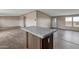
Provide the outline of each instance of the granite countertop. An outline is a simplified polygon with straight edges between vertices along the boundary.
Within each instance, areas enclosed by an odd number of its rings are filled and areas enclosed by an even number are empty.
[[[34,35],[41,38],[44,38],[48,36],[56,31],[56,29],[52,29],[40,27],[32,26],[28,27],[22,27],[21,29]]]

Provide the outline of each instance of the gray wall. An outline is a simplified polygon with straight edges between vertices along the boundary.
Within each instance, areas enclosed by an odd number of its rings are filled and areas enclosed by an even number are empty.
[[[0,27],[10,27],[15,26],[19,26],[19,17],[17,16],[0,16]]]
[[[41,12],[38,12],[38,13],[37,17],[38,15],[37,20],[38,18],[37,22],[37,26],[50,28],[51,26],[51,17]]]
[[[20,20],[19,23],[22,28],[24,26],[23,21],[23,19],[24,21],[23,16],[26,17],[25,20],[25,25],[26,27],[31,26],[37,26],[50,28],[51,26],[51,17],[50,17],[47,15],[41,12],[37,11],[34,11],[32,12],[19,17]]]
[[[20,27],[24,27],[24,19],[23,21],[24,17],[25,16],[19,16],[19,23]]]

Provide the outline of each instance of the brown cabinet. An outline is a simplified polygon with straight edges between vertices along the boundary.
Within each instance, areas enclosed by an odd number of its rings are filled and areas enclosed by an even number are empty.
[[[32,33],[27,33],[27,48],[30,49],[52,49],[53,47],[53,34],[52,34],[47,37],[42,39],[36,36],[31,34]]]
[[[28,48],[31,49],[37,49],[41,48],[41,39],[29,33],[28,34]]]

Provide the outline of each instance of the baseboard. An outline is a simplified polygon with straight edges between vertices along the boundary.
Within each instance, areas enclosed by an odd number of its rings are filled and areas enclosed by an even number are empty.
[[[78,30],[66,29],[57,28],[60,30],[64,30],[71,31],[79,32]]]
[[[72,31],[79,32],[78,30],[66,29],[54,27],[50,27],[53,29],[63,30]]]
[[[5,30],[12,29],[16,29],[21,27],[19,26],[13,26],[9,27],[0,27],[0,31]]]

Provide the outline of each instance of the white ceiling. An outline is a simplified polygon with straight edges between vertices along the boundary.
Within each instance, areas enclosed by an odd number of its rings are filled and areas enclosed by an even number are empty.
[[[0,16],[20,16],[30,12],[34,10],[30,9],[0,9]]]
[[[79,14],[79,9],[51,9],[47,10],[39,10],[50,15],[51,16],[59,16],[66,15],[70,15]]]
[[[38,9],[38,10],[43,12],[51,16],[57,16],[66,15],[79,14],[79,9]],[[36,9],[0,9],[0,16],[20,16],[24,14],[28,13],[35,10]]]

